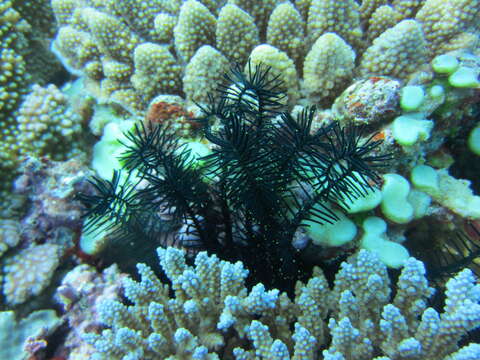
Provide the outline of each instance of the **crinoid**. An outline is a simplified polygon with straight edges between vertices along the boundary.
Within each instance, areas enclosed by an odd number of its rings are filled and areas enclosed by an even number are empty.
[[[281,82],[269,75],[269,68],[262,66],[252,67],[249,63],[245,74],[237,67],[226,78],[230,83],[220,87],[217,94],[210,96],[210,104],[201,107],[203,114],[198,120],[202,124],[204,137],[211,143],[211,154],[196,160],[186,146],[181,144],[166,127],[139,124],[125,136],[130,140],[122,157],[125,171],[134,173],[138,183],[119,185],[119,176],[115,173],[112,181],[94,180],[97,195],[80,195],[79,199],[86,205],[87,226],[112,226],[132,235],[137,247],[142,248],[144,243],[152,240],[148,236],[151,227],[166,223],[169,229],[176,229],[176,238],[183,247],[208,250],[229,261],[242,260],[252,274],[251,281],[292,291],[296,279],[304,277],[309,269],[292,245],[294,233],[308,222],[324,223],[337,221],[337,215],[330,209],[337,204],[346,207],[345,200],[362,196],[378,182],[377,168],[385,164],[389,156],[378,154],[377,149],[380,143],[372,137],[364,138],[360,128],[343,128],[335,122],[316,131],[311,130],[315,114],[315,108],[307,108],[296,117],[283,112]]]
[[[467,222],[463,230],[458,230],[444,242],[439,247],[435,252],[434,256],[426,263],[428,272],[427,273],[431,280],[437,281],[447,278],[457,273],[468,266],[477,276],[480,276],[480,267],[478,263],[478,258],[480,258],[480,229],[477,223]]]

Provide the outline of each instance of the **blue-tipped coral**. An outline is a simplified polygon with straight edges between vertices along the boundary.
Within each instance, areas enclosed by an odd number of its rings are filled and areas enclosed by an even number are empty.
[[[241,261],[233,264],[201,252],[196,256],[194,265],[189,265],[183,251],[172,248],[158,249],[161,267],[172,285],[163,284],[146,264],[137,264],[140,280],[124,279],[123,286],[126,301],[107,300],[97,305],[102,329],[84,334],[82,339],[94,347],[93,357],[98,360],[143,359],[287,359],[304,360],[337,359],[354,360],[402,359],[406,353],[412,360],[474,360],[480,355],[480,345],[473,343],[461,347],[457,344],[466,333],[480,325],[479,286],[470,270],[464,270],[447,282],[445,305],[440,311],[428,306],[434,291],[428,284],[423,263],[413,258],[407,258],[393,290],[385,266],[374,253],[362,250],[342,263],[331,286],[318,268],[306,284],[298,283],[296,294],[293,300],[277,290],[266,290],[262,283],[248,290],[245,284],[248,273]]]

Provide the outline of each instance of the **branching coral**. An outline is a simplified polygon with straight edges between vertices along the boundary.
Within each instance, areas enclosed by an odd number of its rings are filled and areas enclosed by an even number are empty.
[[[47,19],[49,15],[48,11],[49,7],[45,1],[37,2],[0,1],[0,66],[1,70],[0,83],[0,172],[2,179],[0,186],[0,191],[5,197],[5,191],[10,189],[12,180],[16,173],[20,158],[22,144],[17,140],[22,130],[18,128],[18,108],[29,91],[32,82],[44,83],[52,79],[60,68],[59,63],[43,44],[44,39],[33,31],[38,27],[45,25],[40,19]],[[35,6],[46,10],[44,16],[33,15]],[[50,8],[50,16],[53,20],[53,14]],[[33,21],[32,25],[27,21]]]
[[[148,43],[165,46],[172,55],[164,62],[153,59],[157,70],[150,82],[156,83],[172,72],[176,73],[179,67],[186,69],[190,61],[207,62],[209,54],[199,50],[204,46],[212,47],[230,61],[245,65],[253,49],[260,45],[269,45],[283,55],[278,57],[280,63],[285,63],[284,57],[295,64],[297,73],[304,74],[305,83],[335,83],[324,96],[314,94],[310,100],[323,103],[336,96],[350,84],[345,78],[354,71],[363,75],[385,75],[408,79],[434,56],[446,51],[458,49],[474,49],[478,44],[478,27],[474,20],[477,15],[478,2],[473,0],[455,1],[363,1],[361,7],[354,1],[317,0],[288,2],[264,1],[258,4],[248,1],[165,1],[160,4],[154,1],[141,1],[142,20],[131,19],[129,1],[122,0],[99,5],[78,0],[54,0],[52,4],[60,27],[55,43],[58,53],[71,68],[100,83],[103,96],[112,101],[118,101],[133,111],[142,111],[156,94],[151,94],[132,84],[132,73],[141,73],[144,64],[134,64],[135,47]],[[323,53],[323,66],[319,67],[313,76],[308,70],[308,54],[314,58],[316,40],[329,33],[335,34],[345,46],[352,49],[347,61],[335,62],[339,52]],[[185,94],[189,100],[208,102],[207,93],[200,97],[187,83],[180,86],[173,84],[161,90],[171,94]],[[121,78],[112,76],[105,68],[105,60],[119,62],[124,70]],[[210,78],[199,75],[200,88],[213,88],[218,84],[215,77]],[[295,100],[304,92],[295,90],[287,95]],[[113,34],[123,40],[112,42]],[[200,59],[207,55],[206,61]],[[336,66],[325,66],[332,63]]]
[[[25,45],[25,36],[29,28],[27,23],[21,19],[20,14],[12,8],[11,2],[3,0],[0,4],[0,38],[1,42],[0,55],[0,65],[2,69],[2,75],[0,79],[0,129],[1,133],[0,144],[0,172],[2,176],[2,190],[8,188],[12,179],[13,172],[18,164],[18,146],[16,142],[17,131],[15,122],[16,110],[20,102],[23,95],[27,92],[27,88],[29,81],[29,76],[26,70],[26,66],[25,61],[22,55]]]
[[[433,291],[427,284],[423,263],[411,258],[407,261],[396,285],[396,292],[392,299],[389,279],[384,265],[370,252],[363,250],[342,264],[331,289],[322,273],[318,269],[307,284],[298,283],[294,302],[277,290],[267,291],[261,283],[248,290],[244,286],[248,272],[240,262],[232,264],[201,252],[196,257],[194,266],[187,265],[182,251],[172,248],[158,249],[161,266],[172,286],[163,285],[143,263],[138,265],[141,282],[126,279],[122,285],[130,305],[115,301],[106,301],[100,305],[100,320],[107,328],[98,334],[88,333],[83,338],[95,347],[98,359],[214,359],[328,359],[332,360],[385,359],[444,360],[474,359],[480,355],[480,345],[471,344],[459,349],[457,343],[466,332],[480,325],[480,289],[470,271],[464,270],[447,283],[446,304],[441,314],[426,304]]]
[[[51,84],[44,88],[37,85],[33,86],[32,90],[25,99],[19,109],[19,114],[17,118],[19,134],[17,140],[21,148],[21,153],[35,156],[49,156],[55,160],[61,160],[66,158],[68,154],[74,151],[81,131],[81,118],[69,106],[67,98],[55,85]]]

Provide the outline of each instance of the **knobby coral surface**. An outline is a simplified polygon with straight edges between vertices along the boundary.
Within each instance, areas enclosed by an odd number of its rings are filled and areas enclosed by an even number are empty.
[[[408,259],[395,286],[394,296],[385,267],[373,253],[362,250],[342,264],[331,288],[320,270],[316,269],[314,275],[306,284],[298,283],[294,302],[277,290],[266,290],[261,283],[249,290],[244,287],[248,272],[239,261],[234,264],[220,260],[203,252],[197,255],[193,266],[186,264],[183,251],[172,248],[158,248],[160,264],[171,285],[163,284],[146,264],[137,265],[142,279],[137,282],[127,277],[122,286],[128,303],[107,300],[99,306],[100,321],[106,328],[97,334],[88,332],[83,338],[95,347],[94,359],[308,359],[350,360],[369,359],[398,359],[447,360],[474,359],[480,355],[480,344],[471,344],[459,349],[457,343],[466,332],[480,325],[480,288],[471,272],[465,269],[447,283],[445,306],[441,314],[427,305],[433,291],[428,285],[423,264],[413,258]]]
[[[55,43],[56,52],[72,72],[84,75],[99,87],[97,93],[112,102],[118,102],[133,111],[144,110],[149,100],[160,93],[181,94],[194,101],[201,102],[207,99],[206,94],[221,80],[226,60],[244,65],[255,53],[255,59],[272,65],[272,74],[278,74],[285,81],[292,104],[301,95],[321,104],[332,99],[350,84],[353,75],[387,75],[406,80],[437,54],[458,49],[475,49],[478,45],[478,0],[446,1],[363,1],[361,7],[354,1],[321,0],[286,2],[271,0],[258,3],[232,0],[220,1],[173,0],[162,2],[151,0],[132,2],[128,0],[98,2],[79,0],[53,0],[52,4],[59,28]],[[132,13],[138,13],[138,18],[132,19]]]

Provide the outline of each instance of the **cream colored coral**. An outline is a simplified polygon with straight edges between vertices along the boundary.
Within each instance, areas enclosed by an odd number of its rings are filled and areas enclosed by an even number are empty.
[[[414,17],[414,16],[418,10],[425,2],[425,0],[394,0],[390,2],[392,3],[391,4],[398,13],[400,16],[399,20],[401,20]]]
[[[104,75],[109,79],[121,82],[129,79],[133,72],[133,66],[127,63],[123,63],[107,57],[102,58],[102,66]]]
[[[0,66],[3,74],[0,77],[0,108],[1,112],[0,119],[4,120],[5,116],[14,109],[21,97],[22,93],[24,90],[22,86],[25,82],[27,76],[23,57],[11,49],[3,48],[0,51]]]
[[[187,63],[191,58],[197,49],[203,45],[215,45],[215,35],[216,19],[202,3],[194,0],[189,0],[181,6],[177,24],[174,29],[175,47],[183,62]]]
[[[180,88],[180,81],[181,67],[169,51],[167,46],[164,46],[153,43],[143,43],[135,48],[134,57],[135,71],[131,78],[132,85],[138,92],[144,96],[144,101],[149,101],[155,96],[164,93],[169,93],[178,92]]]
[[[312,0],[295,0],[294,3],[297,10],[298,8],[298,10],[301,15],[303,20],[306,21],[308,17],[308,13]]]
[[[295,63],[299,65],[303,59],[305,54],[304,32],[305,24],[300,14],[290,2],[286,2],[280,4],[275,8],[270,16],[267,29],[267,43],[286,53]]]
[[[277,4],[279,0],[264,0],[260,1],[244,0],[228,0],[226,4],[231,4],[237,6],[252,16],[260,34],[264,36],[269,19],[270,15]]]
[[[76,6],[76,0],[51,0],[51,5],[54,11],[55,17],[59,26],[63,26],[68,24],[71,17]]]
[[[62,26],[59,30],[53,45],[53,49],[57,56],[68,70],[74,74],[80,75],[84,74],[93,79],[99,79],[103,76],[103,72],[100,56],[100,51],[95,43],[95,41],[88,32],[78,30],[72,26]]]
[[[100,83],[100,97],[105,100],[109,99],[114,92],[121,89],[129,89],[129,83],[122,83],[118,81],[113,78],[104,78]]]
[[[480,196],[474,194],[474,193],[470,187],[470,181],[462,179],[458,179],[450,175],[446,169],[439,170],[436,170],[439,185],[437,189],[429,189],[425,191],[436,201],[445,207],[464,218],[475,219],[480,219]]]
[[[367,35],[369,43],[370,43],[388,29],[395,26],[397,24],[399,16],[398,12],[392,7],[388,5],[378,7],[375,11],[371,16],[369,20],[369,29]]]
[[[472,47],[478,45],[478,37],[480,9],[480,0],[427,0],[417,14],[416,19],[422,24],[429,47],[432,53],[432,57],[450,50]],[[475,36],[465,37],[463,33],[469,33],[478,35],[475,42]],[[464,41],[468,38],[468,42]]]
[[[42,245],[35,245],[22,250],[17,254],[6,259],[3,269],[4,276],[3,283],[3,292],[7,303],[11,305],[15,305],[23,303],[29,298],[40,294],[50,282],[53,273],[59,264],[60,252],[60,246],[52,244],[44,244]]]
[[[231,61],[241,64],[245,64],[252,49],[259,44],[259,33],[252,17],[247,13],[235,5],[226,5],[221,10],[219,14],[216,31],[217,48]]]
[[[387,4],[389,0],[365,0],[361,2],[361,5],[359,11],[361,15],[362,20],[364,21],[369,20],[372,14],[380,7]]]
[[[205,45],[198,49],[186,67],[183,79],[183,88],[188,100],[192,100],[196,102],[208,102],[208,94],[213,94],[216,89],[224,80],[224,74],[228,72],[230,65],[227,59],[219,51],[212,47],[207,45]]]
[[[81,12],[82,19],[87,23],[92,37],[94,38],[98,47],[102,53],[106,54],[116,60],[128,62],[131,58],[134,48],[140,41],[138,37],[128,29],[126,25],[118,18],[99,11],[92,8],[84,8]]]
[[[417,21],[411,20],[403,20],[402,22],[382,33],[364,53],[359,66],[359,72],[363,75],[371,74],[380,75],[388,75],[400,78],[406,78],[417,70],[421,66],[428,62],[428,53],[421,25]]]
[[[0,132],[13,121],[12,114],[25,91],[29,80],[26,70],[25,60],[22,55],[25,45],[24,40],[24,36],[29,29],[28,24],[23,21],[19,13],[14,10],[10,1],[2,1],[0,4],[0,68],[1,72],[0,79]]]
[[[148,39],[155,39],[156,34],[155,29],[152,25],[157,14],[161,13],[174,11],[174,5],[175,1],[142,0],[129,1],[105,0],[109,8],[112,13],[129,25],[130,28],[134,28],[137,34],[143,38]]]
[[[177,20],[175,16],[165,13],[161,13],[156,16],[154,20],[155,36],[156,40],[162,43],[170,43],[174,36],[174,28],[176,24]]]
[[[18,221],[11,219],[5,219],[1,218],[0,221],[0,257],[10,248],[15,247],[19,243],[20,239],[20,224]]]
[[[48,156],[58,160],[64,159],[66,155],[72,148],[76,139],[81,131],[80,116],[72,111],[69,106],[67,98],[55,85],[51,84],[46,87],[41,87],[38,85],[34,85],[30,94],[26,97],[19,110],[19,115],[17,119],[19,132],[18,142],[21,146],[24,153],[36,156]]]
[[[359,46],[362,35],[362,31],[360,27],[360,18],[359,5],[353,0],[338,1],[336,0],[312,0],[308,15],[307,32],[309,43],[312,44],[323,34],[329,32],[335,33],[344,39],[349,45],[354,47]]]
[[[282,88],[284,89],[287,96],[288,103],[293,106],[299,97],[299,89],[298,76],[296,71],[294,62],[287,56],[287,54],[268,44],[263,44],[254,48],[250,56],[251,65],[258,66],[262,64],[270,68],[269,73],[270,79],[276,78],[282,82]]]
[[[334,33],[326,33],[316,40],[310,51],[305,58],[304,69],[304,88],[308,97],[314,101],[320,101],[324,99],[333,97],[348,84],[353,75],[355,56],[354,50],[339,36]]]

